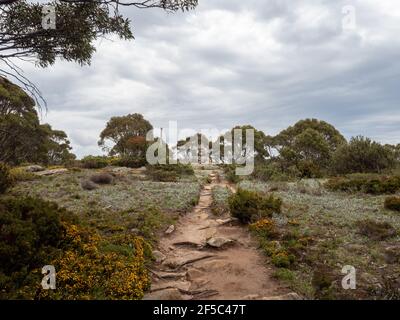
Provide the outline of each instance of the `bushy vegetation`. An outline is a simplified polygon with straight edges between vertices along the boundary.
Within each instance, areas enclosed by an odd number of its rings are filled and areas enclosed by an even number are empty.
[[[268,218],[263,218],[249,225],[249,229],[253,232],[258,236],[263,238],[271,240],[276,239],[279,237],[279,233],[277,229],[274,221]]]
[[[267,182],[274,181],[290,181],[295,179],[301,177],[301,173],[296,166],[291,166],[287,168],[283,169],[278,162],[274,161],[266,161],[264,162],[257,162],[255,165],[254,170],[251,176],[251,178],[255,180]]]
[[[145,158],[143,157],[133,157],[126,156],[122,157],[115,157],[110,160],[110,165],[123,167],[134,168],[139,168],[145,166],[147,162]]]
[[[400,197],[387,197],[385,200],[385,201],[384,205],[386,209],[394,211],[400,211]]]
[[[150,257],[148,246],[142,238],[130,235],[109,239],[101,236],[93,230],[81,226],[74,215],[52,203],[35,198],[1,198],[0,203],[0,227],[0,285],[3,290],[0,293],[2,299],[105,299],[139,299],[143,296],[143,292],[149,287],[149,279],[145,265],[146,259]],[[55,266],[57,274],[57,290],[41,290],[41,267],[51,264]]]
[[[381,194],[394,194],[400,190],[400,176],[388,176],[372,175],[357,174],[353,175],[350,175],[343,177],[330,178],[324,186],[333,191],[340,191],[353,193],[356,192],[363,192],[368,194],[372,194],[376,195]]]
[[[0,194],[4,193],[13,185],[14,181],[12,174],[11,174],[9,166],[1,162],[0,163]]]
[[[16,182],[21,181],[31,181],[39,178],[38,176],[31,172],[29,172],[23,167],[14,167],[10,169],[10,171],[11,175]]]
[[[90,181],[97,184],[110,184],[112,183],[114,179],[112,175],[108,173],[104,172],[105,173],[101,173],[95,174],[90,177]]]
[[[194,176],[194,171],[191,165],[186,165],[177,163],[179,164],[151,165],[146,166],[146,175],[150,177],[153,181],[168,182],[174,182],[178,181],[181,177],[185,177]]]
[[[50,125],[40,123],[38,114],[35,108],[35,101],[30,97],[19,87],[11,82],[7,79],[0,76],[0,161],[13,165],[18,165],[24,162],[40,163],[52,165],[53,164],[62,164],[75,158],[75,155],[70,152],[72,148],[65,132],[58,130],[53,130]]]
[[[269,262],[277,267],[275,276],[289,285],[296,292],[310,299],[381,299],[396,296],[396,286],[387,286],[386,275],[392,274],[392,278],[399,278],[398,238],[400,227],[400,223],[397,212],[383,211],[383,196],[359,194],[349,195],[342,193],[327,192],[318,197],[309,192],[303,193],[294,183],[288,182],[285,188],[279,188],[273,192],[284,201],[281,214],[268,219],[268,223],[260,222],[265,228],[256,229],[249,226],[259,241],[260,248],[269,258]],[[343,290],[340,282],[343,277],[340,270],[345,264],[357,266],[357,290]],[[261,192],[269,192],[277,182],[264,183],[244,180],[238,187]]]
[[[391,237],[395,236],[397,233],[396,229],[389,223],[387,222],[380,222],[369,219],[364,220],[356,222],[359,229],[359,233],[373,240],[384,240]]]
[[[240,175],[239,177],[236,173],[236,165],[230,164],[232,165],[225,165],[223,166],[225,178],[230,182],[233,183],[238,183],[240,180]]]
[[[296,233],[287,228],[280,228],[273,219],[265,218],[249,225],[250,230],[259,240],[261,248],[267,256],[271,258],[271,263],[278,268],[292,268],[296,262],[302,259],[303,252],[312,240],[312,238],[299,234],[296,229]]]
[[[274,149],[278,154],[274,160],[279,164],[283,172],[290,168],[290,171],[297,171],[300,178],[317,178],[328,171],[331,163],[332,155],[341,144],[345,143],[345,139],[336,128],[326,122],[315,119],[306,119],[298,122],[294,125],[284,130],[274,137],[269,137],[266,144],[269,148]]]
[[[384,145],[361,136],[354,137],[348,142],[338,130],[329,123],[315,119],[306,119],[300,121],[284,130],[275,136],[267,136],[260,131],[255,130],[255,168],[251,178],[263,181],[283,181],[307,178],[321,178],[333,175],[356,173],[389,173],[400,165],[400,145]],[[241,180],[234,172],[235,165],[224,165],[226,177],[230,182],[237,183]]]
[[[83,167],[89,169],[98,169],[107,167],[109,164],[108,158],[104,156],[85,156],[81,161]]]
[[[239,219],[242,223],[246,223],[253,222],[266,217],[271,217],[273,213],[280,213],[282,203],[281,199],[276,197],[272,194],[268,196],[262,194],[257,192],[245,190],[239,188],[236,193],[229,197],[229,206],[231,214],[235,217]]]
[[[342,144],[334,153],[332,161],[332,171],[337,174],[364,173],[380,173],[386,170],[394,169],[396,162],[395,153],[393,147],[388,146],[384,146],[368,138],[359,136],[351,139],[349,143]]]

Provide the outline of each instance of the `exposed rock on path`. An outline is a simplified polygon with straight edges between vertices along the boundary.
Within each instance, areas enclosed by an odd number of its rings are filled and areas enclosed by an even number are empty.
[[[293,294],[288,294],[289,290],[281,286],[271,275],[273,270],[266,267],[264,256],[256,249],[257,245],[245,227],[239,225],[236,220],[227,215],[222,217],[213,215],[210,209],[212,199],[211,190],[213,186],[218,185],[231,187],[225,182],[218,182],[214,174],[211,184],[204,187],[201,192],[199,204],[194,208],[192,212],[181,218],[172,233],[166,235],[160,242],[158,250],[165,256],[166,260],[159,261],[152,271],[153,280],[150,292],[146,294],[145,299],[164,300],[183,299],[240,299],[244,300],[259,299],[268,299],[275,300],[295,298]]]

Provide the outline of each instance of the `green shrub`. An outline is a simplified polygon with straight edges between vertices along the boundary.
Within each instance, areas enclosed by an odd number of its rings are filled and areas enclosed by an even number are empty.
[[[344,177],[338,177],[329,179],[325,186],[327,188],[333,191],[340,191],[353,193],[356,192],[362,192],[375,195],[384,194],[394,194],[400,190],[400,176],[387,176],[371,175],[357,174],[355,175],[351,175]]]
[[[58,248],[68,245],[62,241],[66,230],[63,225],[63,221],[74,222],[74,217],[64,209],[60,208],[55,204],[32,198],[7,198],[0,200],[0,209],[1,213],[0,218],[0,269],[1,287],[6,289],[6,291],[11,291],[24,285],[31,271],[49,264],[58,252]],[[40,275],[37,280],[40,284]]]
[[[141,299],[150,284],[147,270],[145,266],[146,260],[149,256],[149,245],[142,238],[127,234],[105,238],[90,229],[80,226],[74,215],[52,203],[33,198],[1,198],[0,203],[0,277],[0,299]],[[57,290],[43,290],[41,286],[42,275],[41,271],[42,267],[49,264],[54,265],[57,273]]]
[[[327,300],[335,298],[333,295],[335,278],[335,274],[331,267],[323,264],[319,264],[313,271],[312,284],[315,292],[314,295],[316,299],[320,299]]]
[[[26,171],[24,168],[20,167],[15,167],[10,170],[11,175],[15,181],[32,181],[40,178],[39,177],[39,176],[31,172]]]
[[[282,200],[279,198],[277,198],[273,195],[265,196],[260,193],[255,192],[246,190],[239,188],[237,192],[233,195],[229,197],[229,206],[231,214],[235,217],[239,219],[242,223],[246,223],[253,222],[266,217],[271,217],[273,213],[280,213],[281,211]]]
[[[224,168],[225,177],[228,181],[232,183],[236,183],[240,182],[240,175],[239,177],[236,173],[236,165],[230,164],[232,165],[226,165],[222,168]]]
[[[396,211],[400,211],[400,197],[389,197],[385,199],[385,208],[391,210]]]
[[[110,184],[112,183],[114,179],[112,175],[108,173],[101,173],[93,175],[92,175],[89,180],[97,184]]]
[[[154,169],[155,170],[151,169],[152,170],[147,169],[146,171],[146,175],[150,177],[153,181],[166,182],[177,182],[178,180],[178,176],[175,172],[171,171],[167,171]]]
[[[294,274],[291,270],[285,268],[282,268],[278,269],[274,272],[273,277],[279,280],[289,282],[294,280],[295,279],[295,275]]]
[[[312,161],[308,161],[304,160],[298,163],[297,168],[299,170],[300,174],[300,178],[319,178],[323,177],[321,169],[319,165]]]
[[[274,239],[278,238],[280,234],[279,233],[276,227],[274,222],[270,219],[266,218],[263,218],[254,223],[250,224],[249,228],[254,234],[262,239]]]
[[[0,162],[0,194],[5,193],[9,187],[10,188],[13,185],[14,181],[14,180],[9,167],[5,164]]]
[[[256,163],[254,170],[251,176],[254,179],[266,182],[277,181],[287,181],[295,178],[300,176],[300,173],[292,171],[292,169],[283,171],[282,170],[278,163],[271,162],[273,163]]]
[[[110,162],[111,165],[116,166],[132,168],[139,168],[145,166],[147,162],[146,161],[145,157],[130,157],[126,156],[126,157],[117,158],[113,158]]]
[[[271,260],[271,261],[274,265],[275,266],[279,268],[288,268],[294,263],[295,259],[294,255],[292,254],[290,254],[285,251],[278,251],[278,252],[273,254]]]
[[[194,176],[194,171],[191,165],[177,164],[173,164],[169,165],[150,165],[146,167],[146,175],[150,177],[153,181],[168,182],[176,182],[181,177],[190,176]]]
[[[397,233],[396,229],[390,224],[387,222],[379,222],[369,219],[365,219],[367,220],[358,221],[357,224],[359,231],[359,233],[373,240],[384,240],[391,237],[395,236]]]
[[[98,169],[107,167],[109,165],[108,158],[104,156],[85,156],[81,161],[83,167],[89,169]]]
[[[332,163],[334,173],[338,174],[361,173],[379,173],[384,170],[393,169],[395,165],[395,154],[391,148],[382,145],[367,138],[360,136],[351,139],[350,142],[342,145],[336,150],[333,156]]]

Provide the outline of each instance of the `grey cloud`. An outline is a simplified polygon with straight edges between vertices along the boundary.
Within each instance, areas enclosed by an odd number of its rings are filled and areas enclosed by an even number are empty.
[[[180,126],[198,130],[204,127],[228,128],[238,124],[252,124],[270,134],[276,133],[300,119],[308,117],[316,117],[332,123],[348,137],[359,134],[366,135],[383,142],[400,142],[400,111],[398,107],[399,95],[400,63],[398,59],[400,44],[398,39],[400,10],[394,10],[396,1],[353,0],[357,15],[357,29],[344,33],[341,26],[342,16],[341,8],[349,1],[307,0],[300,1],[284,0],[257,1],[221,0],[200,0],[200,5],[195,11],[188,13],[167,14],[159,10],[136,10],[131,8],[123,11],[132,19],[136,41],[125,42],[117,39],[99,41],[92,65],[84,68],[62,61],[47,70],[37,69],[30,65],[26,66],[27,75],[39,85],[48,101],[50,112],[43,120],[68,133],[79,156],[101,152],[96,143],[100,132],[110,117],[135,112],[143,113],[156,127],[166,127],[169,120],[177,120]]]

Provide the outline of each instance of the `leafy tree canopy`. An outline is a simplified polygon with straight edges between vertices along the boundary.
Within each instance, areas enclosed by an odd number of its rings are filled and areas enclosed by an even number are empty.
[[[146,151],[147,142],[146,141],[146,134],[154,127],[140,114],[137,113],[124,116],[116,117],[112,117],[108,122],[105,129],[100,134],[99,146],[108,151],[111,156],[115,155],[126,156],[144,156]],[[108,143],[112,143],[112,147],[108,146]]]
[[[52,130],[51,126],[47,124],[40,124],[39,118],[36,110],[34,100],[27,95],[22,89],[4,78],[0,77],[0,161],[16,165],[25,162],[36,162],[46,164],[61,164],[76,157],[70,152],[71,148],[70,144],[64,131]]]
[[[308,177],[320,176],[322,169],[326,170],[329,168],[332,155],[340,145],[346,143],[345,139],[335,127],[326,122],[315,119],[306,119],[298,122],[294,125],[284,130],[276,136],[267,138],[267,144],[277,150],[278,154],[278,159],[283,169],[287,169],[293,167],[300,171],[301,176]]]
[[[52,0],[47,3],[28,0],[1,0],[0,5],[0,61],[4,62],[4,66],[0,66],[0,75],[16,77],[31,94],[41,94],[34,85],[22,75],[22,71],[14,64],[16,58],[28,59],[35,62],[38,66],[45,67],[55,63],[57,58],[76,62],[80,64],[89,64],[95,49],[94,43],[96,39],[105,37],[113,34],[124,40],[133,39],[131,27],[131,21],[120,12],[120,7],[132,6],[140,9],[149,8],[159,8],[169,11],[187,10],[194,9],[197,5],[197,0],[148,0],[140,1],[118,0]],[[52,5],[55,9],[56,16],[54,29],[43,28],[42,21],[44,16],[43,11],[45,5]]]

